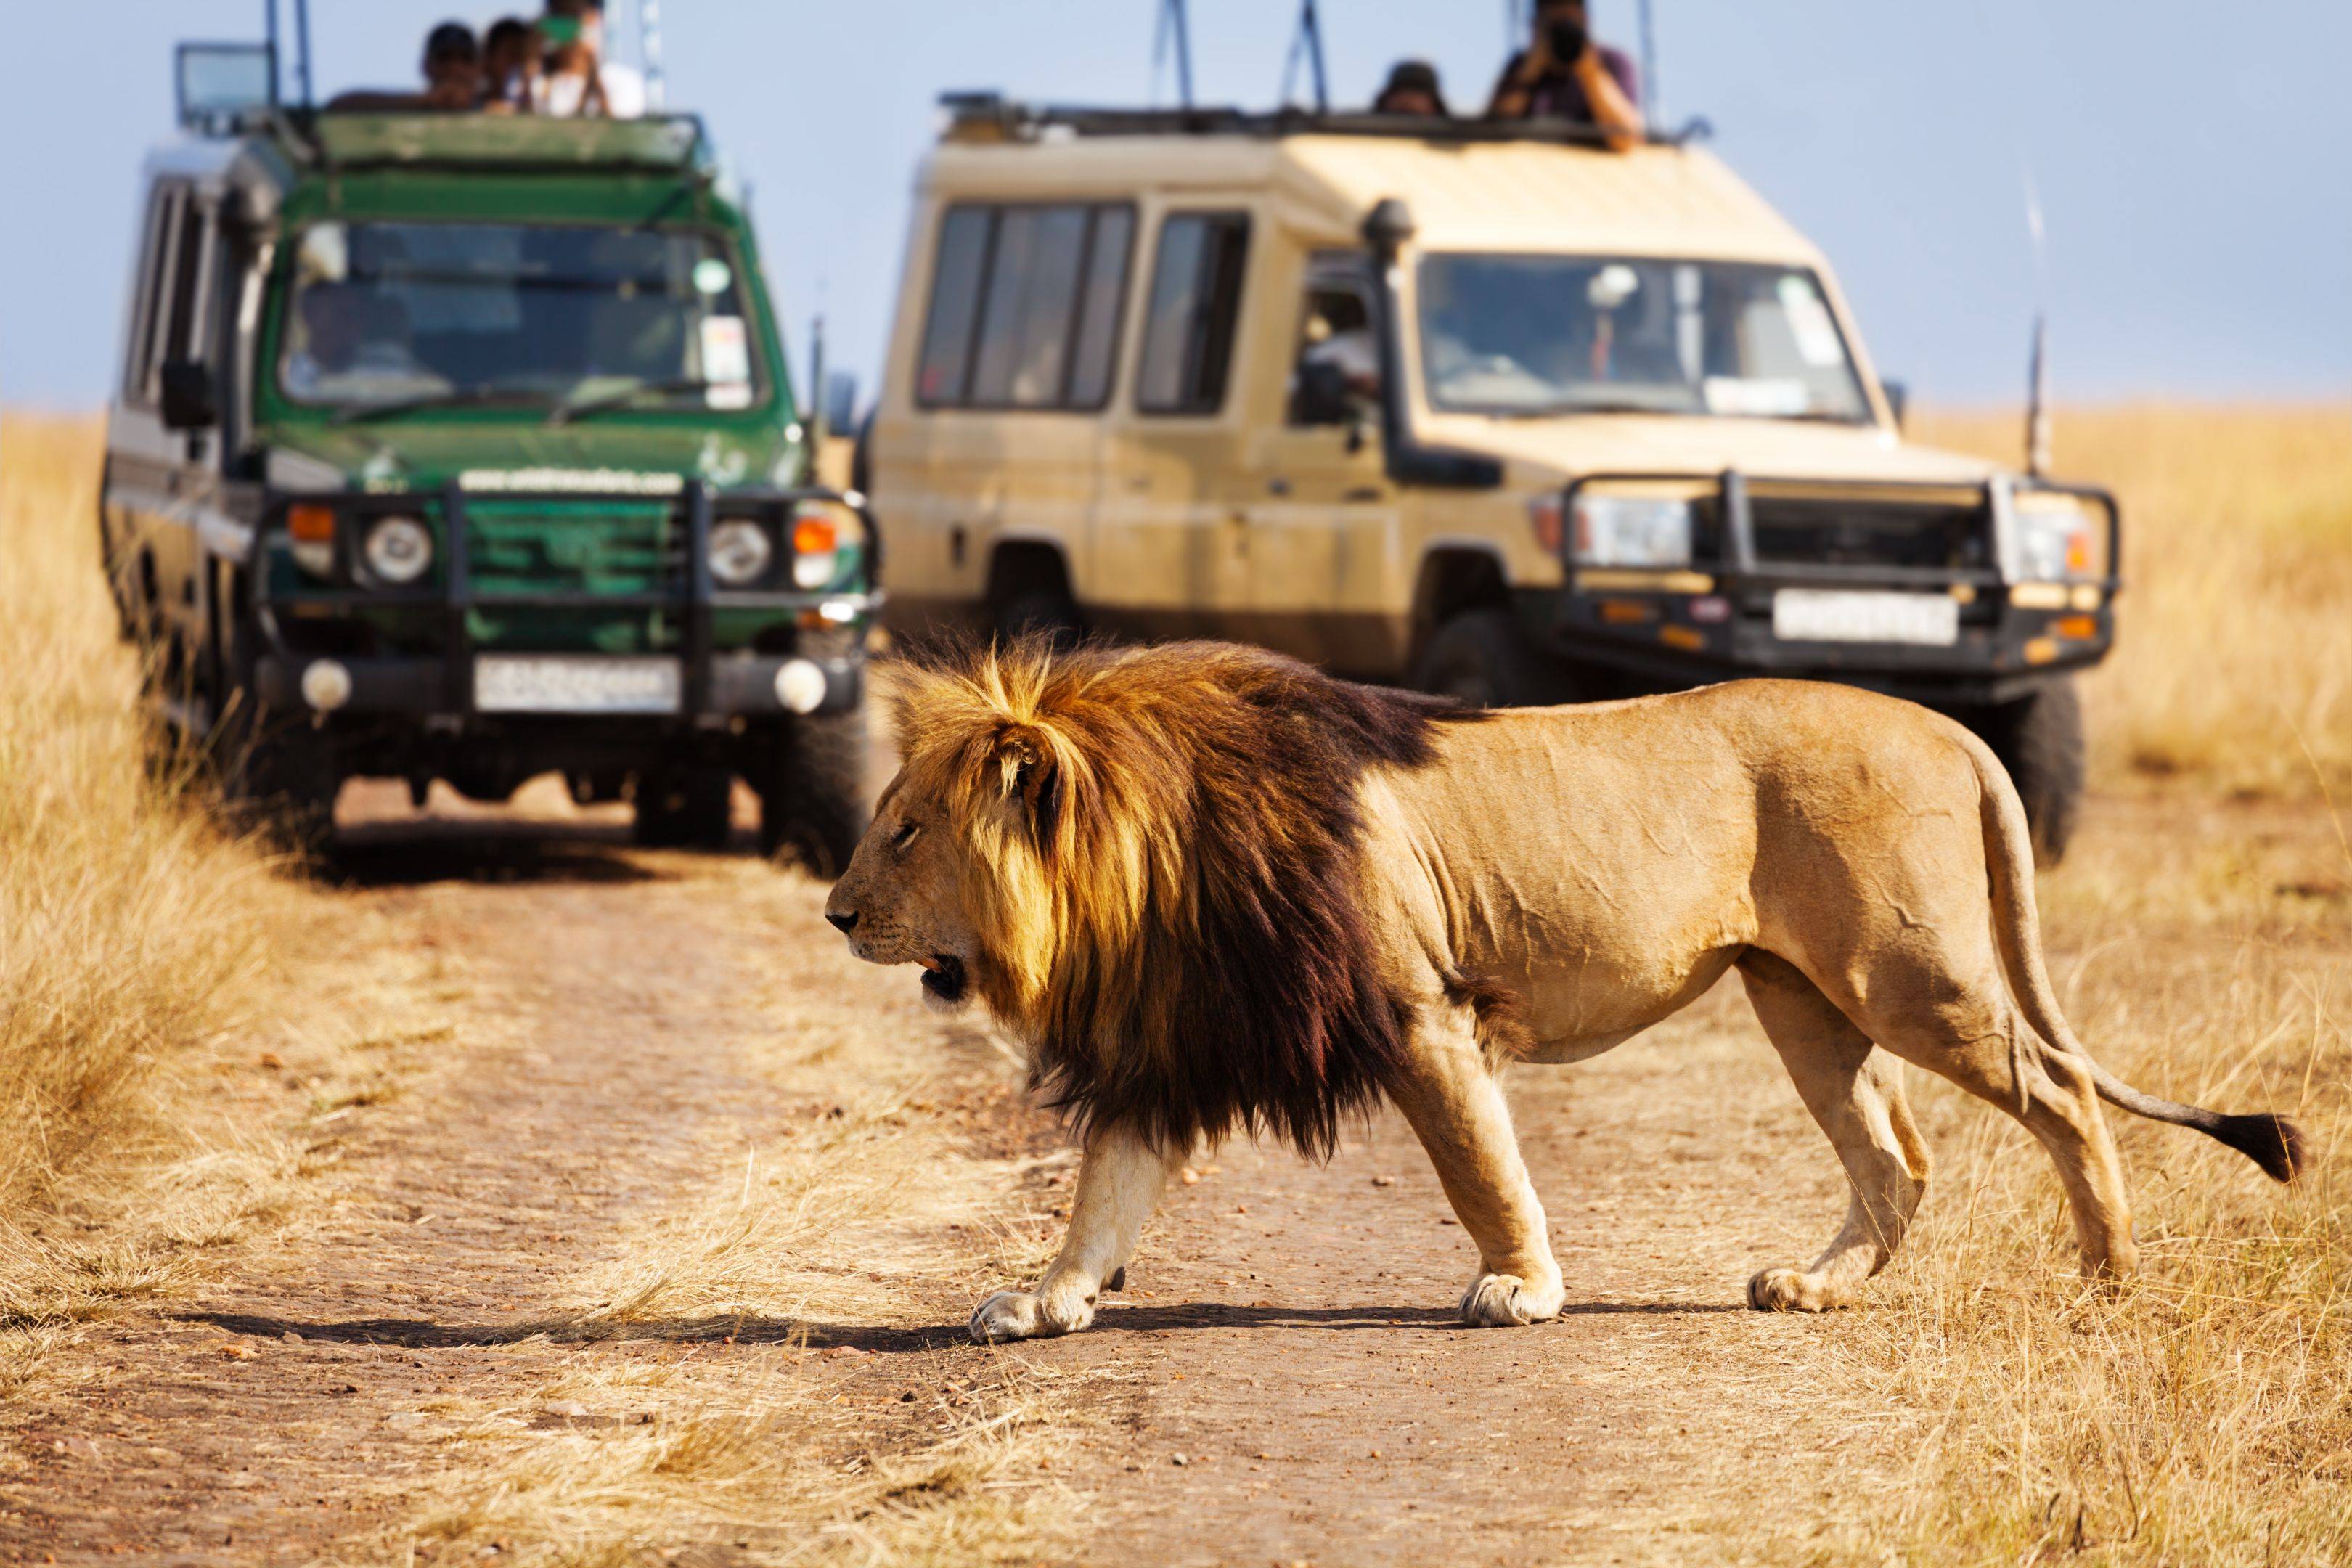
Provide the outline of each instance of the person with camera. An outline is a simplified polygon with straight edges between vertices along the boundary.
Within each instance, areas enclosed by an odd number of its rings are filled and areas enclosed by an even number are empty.
[[[1640,144],[1644,133],[1635,69],[1627,56],[1591,38],[1588,0],[1538,0],[1530,45],[1507,63],[1490,102],[1486,116],[1497,120],[1555,118],[1596,127],[1610,148],[1623,152]]]

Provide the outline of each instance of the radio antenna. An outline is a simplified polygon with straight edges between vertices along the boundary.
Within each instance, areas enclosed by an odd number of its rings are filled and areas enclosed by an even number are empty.
[[[2049,275],[2043,216],[2030,161],[2023,169],[2028,226],[2032,244],[2038,295],[2032,338],[2025,448],[2027,472],[2035,479],[2046,477],[2053,464],[2053,436],[2047,336]]]
[[[1311,67],[1316,109],[1319,114],[1328,114],[1330,107],[1326,59],[1317,0],[1302,0],[1301,15],[1286,63],[1280,100],[1286,107],[1290,100],[1291,86],[1301,54],[1306,54]]]
[[[2034,283],[2034,314],[2029,362],[2029,384],[2025,427],[2025,467],[2031,477],[2045,477],[2053,463],[2053,420],[2048,331],[2052,282],[2045,220],[2024,113],[2019,112],[2016,75],[2004,74],[2003,83],[2011,111],[2001,116],[2009,124],[2019,165]],[[1973,9],[1991,56],[2008,60],[2021,58],[2023,49],[2012,47],[1997,33],[1989,7],[1980,0]]]

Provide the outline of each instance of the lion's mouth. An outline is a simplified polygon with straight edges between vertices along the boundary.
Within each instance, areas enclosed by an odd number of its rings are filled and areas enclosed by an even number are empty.
[[[966,971],[962,959],[950,954],[937,954],[920,961],[925,970],[920,981],[926,992],[946,1002],[956,1003],[962,1001],[966,986]]]

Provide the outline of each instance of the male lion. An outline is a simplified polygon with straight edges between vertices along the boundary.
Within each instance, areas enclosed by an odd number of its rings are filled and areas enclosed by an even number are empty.
[[[1203,1138],[1266,1131],[1321,1157],[1345,1115],[1391,1099],[1419,1135],[1482,1262],[1459,1310],[1472,1324],[1530,1323],[1557,1314],[1565,1291],[1496,1074],[1504,1061],[1573,1062],[1605,1051],[1676,1012],[1736,966],[1767,1032],[1851,1180],[1843,1227],[1811,1267],[1765,1269],[1748,1288],[1756,1308],[1819,1310],[1843,1303],[1888,1260],[1922,1196],[1928,1160],[1904,1099],[1901,1060],[1930,1068],[2018,1118],[2049,1150],[2070,1201],[2087,1271],[2121,1277],[2136,1261],[2126,1196],[2098,1100],[2215,1136],[2284,1182],[2302,1163],[2300,1132],[2272,1114],[2226,1116],[2144,1095],[2095,1065],[2060,1016],[2041,956],[2026,822],[1994,754],[1959,725],[1917,706],[1838,685],[1751,680],[1643,700],[1486,714],[1340,681],[1268,652],[1213,643],[1063,652],[1032,642],[899,664],[884,676],[906,762],[828,902],[827,916],[867,962],[922,963],[927,993],[951,1006],[973,993],[1028,1046],[1034,1081],[1077,1118],[1085,1150],[1066,1243],[1034,1292],[999,1291],[975,1310],[972,1335],[992,1342],[1081,1330],[1129,1258],[1169,1175]]]

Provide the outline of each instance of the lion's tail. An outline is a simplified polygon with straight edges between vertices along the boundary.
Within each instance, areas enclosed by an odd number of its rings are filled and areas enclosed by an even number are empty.
[[[2061,1012],[2044,966],[2036,906],[2030,834],[2021,802],[1991,750],[1970,737],[1970,750],[1979,778],[1981,819],[1990,876],[1994,927],[2011,986],[2028,1021],[2047,1044],[2085,1066],[2102,1099],[2136,1115],[2199,1131],[2249,1157],[2275,1181],[2292,1182],[2307,1165],[2305,1136],[2296,1124],[2274,1113],[2225,1114],[2158,1098],[2129,1086],[2098,1063],[2075,1037]]]

